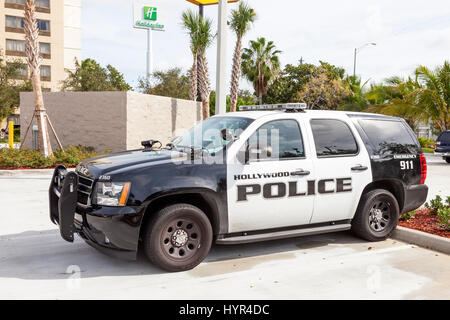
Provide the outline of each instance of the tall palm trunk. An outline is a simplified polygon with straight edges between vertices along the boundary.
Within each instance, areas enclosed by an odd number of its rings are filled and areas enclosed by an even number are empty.
[[[202,102],[202,111],[203,119],[206,119],[210,117],[210,106],[209,102],[210,96],[210,87],[209,76],[208,65],[206,57],[205,52],[201,52],[199,55],[199,61],[198,70],[199,84],[200,94]]]
[[[25,21],[24,25],[26,42],[26,50],[28,66],[30,70],[34,95],[35,109],[35,115],[37,119],[40,144],[40,153],[47,157],[53,155],[53,153],[49,137],[47,123],[47,113],[44,104],[41,86],[40,72],[41,60],[39,50],[38,34],[39,34],[35,12],[35,0],[27,0],[25,10]]]
[[[189,96],[190,100],[194,100],[195,101],[197,100],[198,88],[198,56],[194,52],[193,57],[193,63],[191,72],[190,83],[190,91]]]
[[[236,112],[237,101],[239,89],[239,83],[241,75],[242,50],[242,38],[238,38],[236,44],[233,60],[232,76],[231,81],[230,99],[231,101],[230,112]]]

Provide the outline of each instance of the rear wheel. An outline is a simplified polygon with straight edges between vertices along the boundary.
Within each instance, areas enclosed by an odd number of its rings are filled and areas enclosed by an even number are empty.
[[[447,163],[450,163],[450,157],[446,157],[445,160]]]
[[[209,252],[212,242],[213,234],[211,225],[205,213],[198,208],[188,204],[175,204],[162,209],[151,219],[144,235],[144,249],[147,256],[151,262],[165,270],[170,271],[185,271],[193,268],[203,261]]]
[[[376,189],[364,194],[362,197],[355,216],[352,222],[352,231],[360,237],[369,241],[381,241],[388,238],[397,225],[399,216],[399,206],[397,200],[389,191],[381,189]]]

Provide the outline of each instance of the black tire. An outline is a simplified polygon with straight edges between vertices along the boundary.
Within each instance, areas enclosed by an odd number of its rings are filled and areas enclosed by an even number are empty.
[[[188,270],[192,269],[202,262],[209,253],[211,246],[213,237],[213,233],[210,221],[203,211],[196,207],[188,204],[175,204],[164,208],[157,212],[153,218],[149,221],[143,238],[144,250],[147,256],[152,263],[167,271],[176,272]]]
[[[354,218],[352,222],[352,231],[358,236],[369,241],[381,241],[388,238],[397,225],[399,217],[399,206],[397,200],[389,191],[381,189],[376,189],[362,195],[361,199]]]
[[[446,157],[445,160],[447,163],[450,163],[450,157]]]

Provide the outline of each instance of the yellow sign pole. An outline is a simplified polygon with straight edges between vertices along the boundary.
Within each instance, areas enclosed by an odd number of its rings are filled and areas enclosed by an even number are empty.
[[[14,123],[13,121],[9,121],[8,126],[9,126],[8,135],[9,144],[9,148],[12,149],[14,148]]]

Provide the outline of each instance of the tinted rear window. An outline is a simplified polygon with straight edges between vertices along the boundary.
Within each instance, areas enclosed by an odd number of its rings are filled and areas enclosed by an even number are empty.
[[[414,153],[418,151],[416,142],[410,134],[405,126],[401,121],[389,120],[358,120],[361,126],[368,137],[376,154],[395,154]]]
[[[310,121],[314,137],[315,144],[318,157],[337,156],[353,155],[358,153],[358,147],[354,137],[350,129],[347,124],[339,120],[323,119],[315,119]]]
[[[443,132],[439,137],[437,140],[437,141],[441,141],[446,143],[450,143],[450,132]]]

